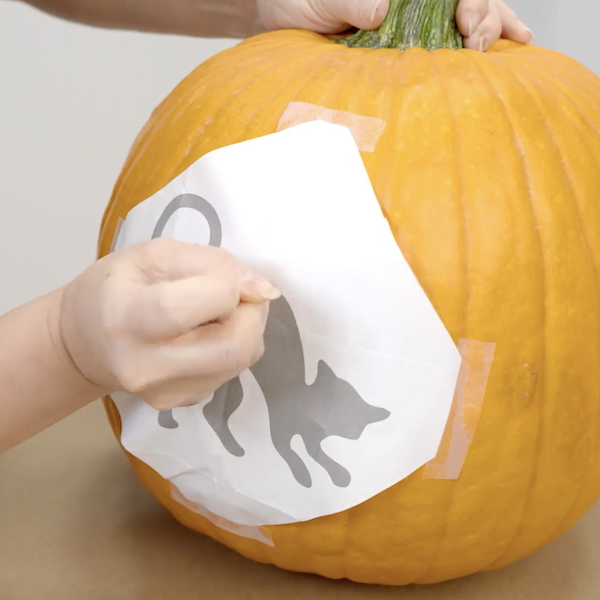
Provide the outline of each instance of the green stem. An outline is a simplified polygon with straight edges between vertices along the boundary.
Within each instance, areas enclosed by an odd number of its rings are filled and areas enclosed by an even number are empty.
[[[390,5],[388,13],[382,25],[375,31],[361,30],[347,38],[341,39],[337,43],[351,47],[362,47],[374,49],[395,48],[403,51],[412,47],[419,47],[428,50],[445,49],[458,49],[463,48],[463,38],[458,29],[456,22],[456,12],[459,0],[390,0]]]

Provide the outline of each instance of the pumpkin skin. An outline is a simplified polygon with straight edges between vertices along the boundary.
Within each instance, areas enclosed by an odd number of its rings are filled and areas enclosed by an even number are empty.
[[[497,344],[479,423],[460,477],[456,481],[423,479],[423,468],[384,493],[348,511],[309,522],[268,528],[275,547],[227,533],[172,499],[170,484],[142,462],[127,453],[136,474],[150,493],[186,527],[211,537],[253,560],[290,570],[367,583],[399,585],[438,582],[508,565],[544,546],[572,527],[600,496],[599,420],[600,368],[600,79],[575,61],[547,50],[500,40],[488,54],[464,50],[377,50],[343,47],[320,35],[302,31],[281,31],[253,37],[199,65],[157,108],[135,142],[116,185],[102,224],[98,256],[108,255],[118,220],[211,150],[275,132],[282,114],[293,100],[381,119],[388,123],[373,153],[361,153],[383,212],[404,255],[455,342],[462,338]],[[104,403],[117,438],[122,425],[115,405],[106,397]]]

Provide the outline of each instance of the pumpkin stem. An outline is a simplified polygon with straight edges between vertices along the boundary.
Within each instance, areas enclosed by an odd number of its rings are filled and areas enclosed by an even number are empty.
[[[458,29],[456,22],[456,11],[460,0],[390,0],[389,10],[383,23],[376,31],[360,30],[349,37],[342,39],[335,42],[350,47],[362,47],[374,49],[391,48],[396,48],[402,51],[412,47],[419,47],[427,50],[446,49],[458,49],[463,48],[463,38]]]

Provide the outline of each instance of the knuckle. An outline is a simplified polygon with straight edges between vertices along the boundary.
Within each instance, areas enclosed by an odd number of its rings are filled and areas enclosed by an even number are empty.
[[[211,245],[210,250],[214,254],[214,258],[218,261],[221,269],[227,273],[237,274],[243,270],[245,270],[240,261],[232,252],[225,248],[221,247],[212,247]]]
[[[103,321],[100,327],[101,336],[108,341],[114,341],[118,339],[122,336],[123,330],[122,326],[119,323],[107,320],[103,320]]]
[[[186,305],[185,300],[173,294],[167,289],[163,287],[157,287],[154,305],[156,312],[156,318],[159,318],[161,323],[171,330],[184,331],[186,328],[188,317],[190,310]]]
[[[157,311],[161,319],[171,321],[177,318],[178,312],[174,306],[173,299],[170,295],[166,293],[164,288],[156,287],[156,295],[155,299]]]
[[[111,295],[105,295],[100,304],[99,315],[100,323],[99,323],[101,335],[108,340],[115,340],[122,337],[126,328],[123,315],[123,302],[121,303],[112,301]]]
[[[156,238],[142,244],[138,247],[142,260],[146,263],[151,264],[159,262],[162,257],[170,253],[174,252],[178,243],[177,241],[166,237],[159,237],[161,238]]]
[[[117,379],[125,392],[138,396],[144,395],[147,391],[153,387],[153,382],[150,374],[152,370],[141,369],[137,368],[133,365],[121,362],[114,370]]]
[[[98,324],[101,334],[106,338],[113,340],[122,336],[127,328],[125,314],[130,303],[126,300],[126,293],[124,293],[125,283],[117,268],[107,272],[106,277],[96,301],[96,314],[98,318]]]
[[[180,405],[178,403],[170,401],[169,399],[162,396],[157,395],[153,394],[143,394],[142,398],[147,404],[153,408],[158,411],[166,411],[171,410],[178,407]]]
[[[177,245],[177,241],[171,238],[167,237],[159,237],[151,240],[142,245],[141,248],[147,252],[152,253],[161,253],[167,251],[171,249]]]

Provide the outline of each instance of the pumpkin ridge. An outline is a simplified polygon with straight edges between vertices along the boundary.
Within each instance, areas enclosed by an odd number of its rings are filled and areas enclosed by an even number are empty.
[[[506,556],[510,555],[516,543],[523,531],[530,501],[524,503],[523,516],[521,524],[511,542],[507,546],[504,552],[492,563],[485,570],[494,570],[498,564],[502,563]],[[537,464],[541,455],[540,449],[543,441],[544,427],[544,403],[540,411],[540,421],[538,439],[535,456],[536,465],[532,471],[533,475],[529,486],[528,497],[532,496],[538,474]],[[533,104],[543,116],[544,114],[540,107],[535,95],[529,87],[522,84],[516,77],[510,69],[506,69],[512,78],[518,82],[520,86],[531,99]],[[564,161],[549,125],[544,117],[545,125],[548,132],[553,139],[555,149],[559,155],[559,160],[566,175],[566,173]],[[572,195],[576,194],[572,184],[569,180]],[[581,228],[581,220],[578,216],[579,224]],[[547,372],[544,364],[544,374]],[[498,56],[493,58],[498,60]],[[543,346],[546,347],[546,342]]]
[[[559,89],[563,98],[570,102],[581,117],[584,123],[593,128],[598,135],[598,140],[600,144],[600,130],[592,120],[580,104],[567,93],[563,79],[557,74],[553,74],[547,76],[553,81],[555,89]],[[592,452],[588,474],[582,485],[583,488],[592,485],[592,481],[594,477],[594,472],[591,466],[597,457],[598,441],[598,433],[600,430],[600,397],[596,403],[595,418],[595,423]],[[566,526],[573,518],[571,515],[575,508],[581,500],[579,497],[564,518],[557,530],[549,539],[550,541],[563,531]],[[590,148],[590,144],[586,141],[586,145],[590,150],[592,156],[596,155],[594,150]],[[536,65],[537,68],[544,73],[548,73],[545,68]],[[581,136],[585,141],[585,135],[582,131]],[[600,487],[600,482],[597,482],[595,487]],[[596,287],[599,287],[597,283]]]
[[[148,169],[152,169],[153,163],[152,156],[156,156],[161,150],[162,144],[155,144],[154,148],[149,157],[145,152],[147,147],[153,143],[157,132],[164,133],[166,123],[173,120],[168,124],[172,127],[182,115],[185,115],[187,109],[197,101],[199,95],[205,94],[205,86],[201,85],[204,80],[204,74],[214,62],[218,64],[223,61],[224,53],[228,57],[236,51],[242,44],[238,45],[228,49],[222,54],[212,57],[195,69],[182,80],[165,100],[170,100],[164,105],[162,110],[151,117],[151,123],[146,136],[139,140],[135,148],[135,152],[130,161],[124,167],[115,196],[120,195],[125,185],[131,185],[133,189],[139,188],[139,182],[145,180]],[[215,75],[214,70],[209,74],[212,82],[229,81],[231,77],[226,69]],[[146,169],[137,173],[137,177],[133,182],[129,179],[136,171],[136,165],[140,160],[147,161]],[[248,60],[263,53],[260,45],[249,46],[255,51],[244,57]],[[252,78],[256,73],[249,73],[241,69],[238,74],[248,80],[248,84],[252,84]],[[264,71],[269,70],[265,66]],[[198,86],[204,89],[198,90]],[[284,53],[285,58],[289,55]],[[290,50],[291,55],[294,50]]]
[[[286,82],[286,86],[281,86],[279,94],[274,94],[270,97],[274,102],[282,98],[284,101],[289,102],[291,88],[293,83],[302,79],[301,91],[310,84],[311,78],[306,76],[305,67],[305,63],[301,70],[301,75],[294,77]],[[246,126],[243,130],[239,130],[236,136],[241,140],[245,140],[250,138],[249,132],[252,128],[253,122],[253,118],[263,113],[265,106],[261,103],[256,103],[254,110],[247,112]],[[285,55],[265,65],[265,71],[274,76],[280,69],[289,69],[288,55]],[[212,114],[211,127],[215,124],[220,115],[229,110],[230,110],[234,100],[222,104],[220,108]],[[241,97],[243,92],[247,91],[250,86],[257,83],[258,77],[252,77],[239,91],[235,98]],[[307,64],[321,66],[323,63],[323,56],[312,46],[313,53],[317,55],[316,59]],[[202,137],[198,137],[191,150],[190,154],[202,156],[205,152],[199,153],[194,151],[202,141]],[[291,51],[292,56],[298,52]]]
[[[574,205],[573,216],[581,235],[583,231],[585,220],[582,215],[581,204],[581,195],[574,183],[574,177],[562,146],[558,141],[551,125],[552,120],[546,109],[538,90],[539,86],[528,83],[529,76],[521,69],[510,69],[510,76],[518,83],[521,88],[532,100],[532,104],[541,115],[540,122],[544,124],[546,134],[545,138],[553,149],[555,157],[561,164],[559,168],[563,175],[562,180],[568,194]],[[594,281],[596,305],[598,305],[598,290],[597,279],[598,271],[594,253],[587,239],[582,238],[584,242],[584,252]],[[560,528],[560,524],[581,498],[580,491],[585,490],[587,474],[583,473],[578,488],[578,492],[573,495],[573,499],[569,507],[565,511],[563,517],[559,518],[552,536]],[[506,556],[512,554],[509,549],[495,564],[495,568],[506,560]],[[547,78],[543,76],[543,82],[545,86]],[[595,402],[596,409],[599,403]]]
[[[554,80],[556,84],[563,84],[564,80],[570,80],[573,75],[575,75],[575,81],[585,86],[585,87],[594,89],[586,79],[571,71],[562,68],[560,73],[551,69],[545,60],[544,62],[537,60],[515,60],[511,58],[512,68],[518,67],[518,63],[520,62],[538,70]],[[586,93],[585,96],[596,109],[600,111],[600,105],[596,104],[593,97],[589,94]],[[590,124],[599,135],[600,133],[600,129],[588,119]],[[578,90],[578,95],[583,96],[580,90]]]
[[[441,53],[429,53],[424,51],[412,50],[403,54],[406,70],[420,73],[423,78],[423,86],[431,90],[431,95],[435,94],[434,106],[439,106],[444,115],[443,119],[450,133],[448,139],[453,139],[455,145],[457,135],[455,119],[450,106],[448,93],[445,86],[435,77],[436,65],[433,61],[434,54],[441,60],[445,55]],[[457,284],[462,291],[458,294],[461,299],[458,310],[463,314],[464,281],[463,272],[466,259],[464,251],[455,251],[455,248],[462,248],[465,237],[463,213],[464,204],[462,194],[457,192],[458,184],[455,177],[450,183],[452,191],[448,197],[453,202],[450,211],[459,224],[457,228],[462,232],[457,238],[457,244],[452,244],[452,253],[458,256],[456,268],[459,275]],[[419,555],[424,564],[418,568],[411,565],[409,572],[410,582],[423,582],[433,567],[437,555],[435,546],[442,544],[443,539],[448,539],[444,519],[440,516],[439,525],[429,528],[436,541],[428,548],[419,548]],[[441,514],[450,512],[457,486],[456,482],[423,482],[418,479],[423,475],[420,470],[411,481],[421,495],[426,489],[434,490],[438,500],[436,510],[440,509]],[[409,99],[410,103],[406,105],[402,114],[397,115],[398,120],[396,125],[397,137],[402,137],[403,125],[412,120],[411,112],[415,99],[411,98],[414,82],[409,82]],[[415,263],[420,250],[413,246],[412,256],[407,257],[423,286],[425,278],[431,279],[428,265],[419,265],[419,260]],[[410,205],[405,201],[396,203],[395,227],[401,232],[407,225],[402,213],[411,214]],[[454,340],[463,329],[465,321],[464,316],[450,328]],[[414,514],[414,503],[406,507],[408,519]],[[456,165],[457,156],[448,156],[447,165]],[[439,297],[431,300],[435,303],[440,303],[440,307],[446,303]],[[396,195],[402,196],[405,188],[401,186]],[[411,488],[407,488],[407,493],[411,494]],[[412,201],[419,202],[416,196]],[[413,178],[409,174],[408,181]],[[432,285],[429,280],[426,285]]]
[[[533,196],[532,182],[527,159],[516,129],[505,104],[499,91],[494,85],[482,65],[488,57],[484,55],[480,58],[469,52],[461,53],[468,60],[475,63],[486,84],[496,98],[501,111],[510,127],[516,150],[521,160],[523,173],[527,181],[528,194],[530,213],[534,222],[541,267],[543,294],[542,346],[543,350],[541,360],[543,377],[541,389],[543,394],[546,388],[547,356],[546,352],[548,319],[547,314],[547,298],[546,261],[536,208]],[[522,531],[525,524],[525,517],[537,476],[537,467],[539,460],[539,451],[542,442],[544,425],[543,415],[544,411],[544,403],[540,403],[534,458],[528,490],[522,508],[522,517],[519,525],[516,529],[512,540],[507,543],[504,551],[481,570],[485,571],[490,570],[495,563],[501,558],[514,543]]]
[[[159,131],[164,137],[165,133],[164,123],[168,121],[170,126],[167,131],[176,131],[176,125],[181,119],[186,117],[186,111],[197,102],[200,97],[205,93],[205,88],[198,90],[194,83],[192,89],[182,87],[183,94],[169,109],[160,121],[155,124],[154,131]],[[145,155],[144,148],[137,154],[137,158],[143,157],[146,162],[146,169],[138,171],[137,178],[129,182],[133,189],[139,189],[141,181],[145,180],[148,173],[153,167],[157,157],[161,154],[164,145],[156,142],[149,155]],[[237,72],[244,83],[240,89],[240,93],[255,82],[257,76],[269,71],[269,65],[263,65],[263,68],[252,72],[241,70]],[[211,76],[213,86],[218,84],[220,80],[232,79],[224,69],[217,77]],[[211,114],[214,121],[216,116],[227,109],[227,104],[222,104],[217,112]],[[181,162],[177,171],[169,174],[170,178],[176,177],[181,169]],[[148,140],[147,144],[156,141],[153,137]],[[134,170],[130,168],[129,173],[133,177]],[[168,181],[163,181],[160,186],[165,185]],[[286,59],[287,54],[283,54]]]
[[[504,56],[516,64],[520,62],[524,64],[530,65],[534,64],[547,69],[559,68],[564,77],[570,78],[574,77],[579,82],[590,88],[596,92],[600,92],[600,83],[594,73],[571,59],[566,60],[568,57],[549,51],[544,52],[521,54],[519,55],[506,53]],[[554,71],[549,71],[555,73],[556,76],[560,76]],[[555,60],[548,60],[552,57]],[[557,60],[559,58],[564,60]]]
[[[144,158],[144,151],[151,142],[156,131],[159,130],[167,118],[174,108],[173,104],[178,105],[181,100],[185,98],[184,92],[176,103],[172,102],[178,91],[185,92],[186,86],[193,77],[193,72],[185,77],[172,91],[172,95],[162,100],[160,104],[155,108],[147,122],[145,131],[140,132],[133,144],[120,175],[115,184],[113,191],[113,197],[119,196],[127,178],[134,169],[137,162]],[[111,202],[107,210],[107,214],[115,204]]]
[[[464,276],[461,280],[461,284],[464,289],[463,294],[464,299],[461,320],[461,326],[462,332],[459,337],[468,337],[467,330],[467,320],[469,301],[471,296],[469,282],[470,250],[469,235],[464,194],[465,188],[463,171],[461,165],[461,145],[460,140],[461,134],[457,123],[455,110],[451,101],[444,69],[439,60],[440,56],[432,51],[429,55],[432,68],[437,74],[452,126],[452,132],[455,162],[458,174],[457,178],[458,182],[457,198],[460,209],[462,232],[462,249],[460,253],[464,262]],[[451,512],[456,496],[454,488],[449,494],[446,505],[443,511],[443,533],[436,546],[431,554],[422,574],[416,580],[428,581],[441,554],[443,542],[448,539],[448,517]],[[460,484],[453,484],[453,488]]]
[[[293,95],[289,95],[289,83],[286,82],[285,91],[280,95],[286,99],[286,105],[292,102],[309,102],[309,99],[304,99],[303,94],[305,94],[320,73],[326,71],[326,66],[338,58],[338,53],[330,53],[325,61],[322,55],[319,55],[316,60],[302,66],[301,72],[295,81],[303,80],[303,83],[294,91]],[[323,102],[322,95],[319,95],[319,101],[327,108],[333,108],[334,104],[328,105]],[[336,75],[341,77],[342,68]],[[348,67],[348,60],[346,59],[344,66]],[[332,76],[330,80],[331,83],[336,79]],[[330,84],[329,89],[335,87]],[[310,72],[307,77],[306,72]]]
[[[386,129],[388,137],[382,138],[376,152],[380,155],[392,154],[399,143],[406,139],[402,124],[406,122],[409,109],[406,104],[407,94],[412,85],[403,80],[405,75],[421,69],[421,64],[430,58],[427,52],[414,52],[400,53],[396,51],[382,50],[372,56],[379,55],[392,63],[387,70],[385,62],[381,64],[382,73],[391,80],[402,83],[401,91],[392,92],[386,102],[386,112],[381,112],[388,123]],[[410,179],[410,174],[402,174],[405,170],[404,164],[399,157],[388,169],[373,172],[373,183],[384,214],[389,223],[395,238],[398,242],[404,244],[403,228],[398,225],[403,221],[397,215],[410,210],[410,204],[405,200],[397,200],[405,197],[405,179]],[[400,523],[405,513],[409,519],[413,513],[413,506],[403,504],[401,499],[405,494],[410,497],[412,488],[410,482],[414,483],[421,474],[415,473],[413,477],[386,491],[381,497],[381,505],[374,510],[380,510],[391,518],[397,518]],[[403,566],[398,569],[395,581],[401,580],[411,584],[415,578],[414,569]],[[390,540],[389,544],[401,544],[403,537],[398,540]],[[385,578],[389,580],[390,566],[385,569]],[[353,520],[357,514],[363,513],[353,509],[351,512]],[[354,545],[360,544],[359,539],[355,536]],[[400,559],[396,558],[396,564],[402,564]],[[373,162],[378,163],[375,156]]]
[[[586,221],[583,215],[581,199],[581,191],[577,188],[573,174],[564,151],[559,143],[543,105],[540,101],[537,88],[528,83],[526,74],[519,68],[513,70],[513,77],[518,81],[522,88],[528,92],[541,113],[546,124],[548,133],[558,156],[566,180],[570,189],[577,216],[582,241],[594,275],[593,279],[597,306],[600,310],[600,287],[598,283],[600,275],[600,264],[596,253],[588,241],[591,237],[586,226]],[[547,545],[563,527],[573,509],[581,498],[582,492],[586,488],[591,471],[588,467],[586,474],[578,486],[569,507],[555,529],[547,538],[543,545]],[[580,108],[574,101],[557,83],[558,77],[546,75],[544,69],[544,78],[552,82],[553,89],[559,93],[564,100],[569,103],[581,114]],[[600,388],[599,388],[594,411],[594,433],[592,437],[593,448],[597,447],[598,419],[600,412]],[[593,157],[594,154],[585,136],[580,134],[578,129],[578,143],[585,144]],[[600,339],[600,319],[598,325],[598,339]],[[585,123],[591,125],[585,116]],[[502,562],[502,556],[498,562]]]
[[[395,94],[390,92],[390,86],[386,87],[382,87],[381,93],[386,89],[387,100],[384,108],[382,108],[382,115],[385,115],[386,127],[387,133],[397,131],[397,124],[400,118],[401,111],[399,105],[403,104],[405,97],[403,93]],[[389,199],[393,194],[390,189],[390,183],[394,179],[388,175],[385,180],[386,186],[377,196],[382,212],[388,223],[397,242],[396,232],[392,228],[392,216],[391,212],[392,204]],[[389,74],[393,68],[392,77],[396,80],[396,73],[404,69],[406,54],[402,54],[400,60],[392,59],[391,53],[385,52],[381,57],[380,61],[388,61],[380,68]],[[373,177],[373,188],[379,187],[383,188],[383,185],[377,185],[377,180]],[[397,142],[393,136],[389,139],[388,144],[394,144]],[[386,140],[382,135],[382,139],[380,143],[384,144]],[[380,182],[383,177],[382,174],[379,174]],[[399,169],[403,168],[403,165],[398,165]]]

